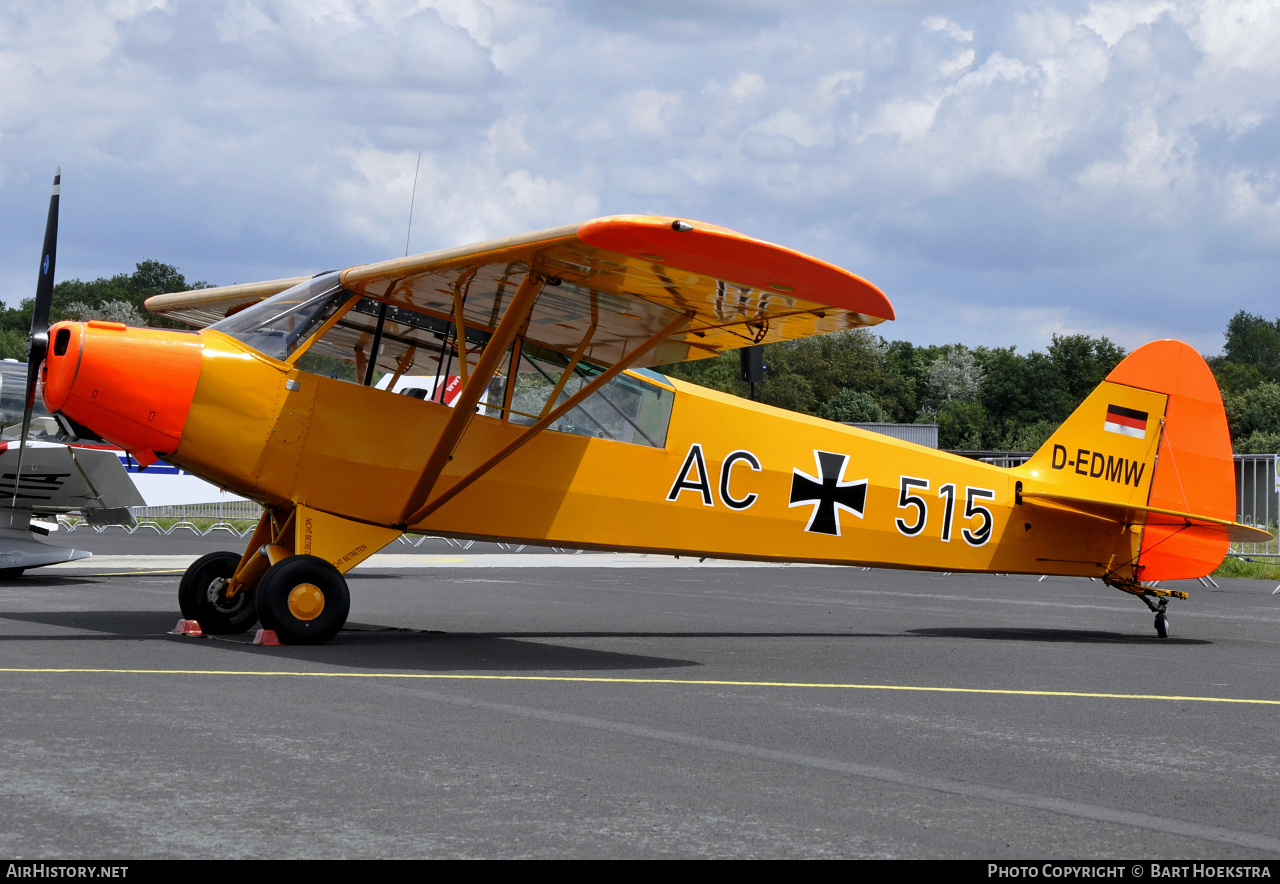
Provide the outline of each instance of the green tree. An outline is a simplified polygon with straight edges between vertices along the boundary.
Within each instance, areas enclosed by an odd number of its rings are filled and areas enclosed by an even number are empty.
[[[1125,351],[1105,337],[1095,339],[1085,335],[1060,336],[1055,334],[1048,349],[1049,358],[1060,373],[1062,384],[1073,403],[1073,409],[1080,403],[1097,387],[1125,356]]]
[[[711,389],[744,397],[748,396],[749,386],[739,379],[739,357],[737,352],[725,352],[712,357],[662,366],[657,366],[655,370],[665,375],[683,380]]]
[[[953,401],[977,401],[983,385],[985,370],[971,351],[961,345],[951,345],[930,365],[927,374],[930,405],[936,408]]]
[[[1033,423],[1017,427],[1009,431],[1000,444],[995,448],[1011,451],[1028,451],[1033,452],[1040,449],[1060,426],[1060,421],[1040,420]]]
[[[1235,443],[1233,447],[1236,453],[1247,454],[1280,454],[1280,433],[1256,431],[1247,437]]]
[[[156,294],[191,290],[209,287],[207,282],[188,283],[176,267],[147,258],[137,264],[134,272],[88,281],[69,279],[55,284],[50,313],[51,321],[65,320],[109,319],[136,326],[181,327],[186,325],[149,313],[144,306],[145,299]],[[0,357],[25,361],[27,340],[31,323],[34,298],[23,299],[17,308],[0,308]]]
[[[974,401],[952,400],[941,407],[938,413],[937,422],[939,426],[939,447],[943,449],[970,450],[980,450],[985,448],[986,432],[986,414],[981,404]]]
[[[1230,361],[1224,355],[1206,357],[1207,362],[1212,370],[1220,390],[1224,397],[1251,389],[1266,381],[1257,366],[1242,364]]]
[[[1241,310],[1236,313],[1229,322],[1225,333],[1226,340],[1224,354],[1226,360],[1239,365],[1254,366],[1265,380],[1280,381],[1280,318],[1273,322],[1267,321],[1264,317]]]
[[[1280,433],[1280,384],[1267,381],[1253,388],[1224,396],[1224,402],[1232,439],[1241,441],[1259,434],[1268,435]]]
[[[887,422],[888,415],[876,399],[868,392],[844,389],[819,407],[818,413],[820,417],[837,422]]]
[[[0,359],[14,359],[20,361],[26,361],[27,331],[5,328],[0,330]]]
[[[75,279],[65,280],[55,285],[51,315],[52,319],[110,319],[132,325],[148,325],[158,327],[185,327],[185,325],[148,312],[145,307],[146,299],[158,294],[186,291],[208,287],[207,282],[188,283],[177,267],[151,259],[145,259],[137,264],[132,274],[123,273],[90,281]]]
[[[763,386],[763,395],[760,395],[760,400],[774,406],[806,414],[813,414],[817,404],[812,385],[802,376],[789,373],[769,380]]]
[[[765,403],[809,414],[819,414],[823,405],[846,389],[869,394],[893,420],[909,420],[914,414],[914,395],[908,383],[891,369],[885,357],[886,344],[864,328],[849,331],[765,345],[766,382],[757,389],[757,397]],[[739,358],[737,352],[727,352],[711,358],[659,367],[662,373],[721,391],[745,397],[749,391],[748,385],[739,380]]]

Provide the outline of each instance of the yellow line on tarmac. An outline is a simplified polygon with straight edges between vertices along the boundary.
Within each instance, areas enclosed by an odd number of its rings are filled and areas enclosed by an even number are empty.
[[[176,569],[151,570],[131,571],[124,571],[84,574],[77,574],[70,570],[67,570],[59,573],[71,574],[77,577],[110,577],[175,574],[180,574],[185,573],[185,569]]]
[[[126,674],[149,675],[239,676],[468,681],[552,682],[769,688],[797,688],[940,693],[1046,697],[1062,697],[1218,703],[1280,706],[1280,700],[1183,695],[1131,694],[1094,692],[865,684],[645,678],[499,675],[290,671],[82,668],[0,668],[0,673],[45,674]]]

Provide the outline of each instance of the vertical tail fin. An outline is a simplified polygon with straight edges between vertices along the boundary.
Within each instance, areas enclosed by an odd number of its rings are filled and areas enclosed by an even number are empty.
[[[1164,340],[1144,345],[1122,361],[1023,468],[1030,482],[1060,494],[1106,502],[1156,508],[1233,521],[1236,507],[1233,457],[1225,413],[1215,379],[1200,355],[1183,342]],[[1134,569],[1139,580],[1199,577],[1211,572],[1222,560],[1230,543],[1224,534],[1181,525],[1145,524]]]

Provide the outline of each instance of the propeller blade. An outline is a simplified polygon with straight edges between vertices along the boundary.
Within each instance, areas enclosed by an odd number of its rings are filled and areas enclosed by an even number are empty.
[[[27,351],[27,377],[24,402],[24,410],[18,449],[17,467],[11,506],[16,507],[22,475],[21,471],[33,410],[35,393],[40,369],[48,350],[48,335],[49,317],[53,293],[55,269],[60,188],[60,167],[55,172],[43,246],[42,255]]]

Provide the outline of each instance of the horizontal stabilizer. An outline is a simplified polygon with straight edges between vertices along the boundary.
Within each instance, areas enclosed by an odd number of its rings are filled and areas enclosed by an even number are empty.
[[[1179,526],[1197,529],[1197,534],[1224,537],[1232,542],[1249,543],[1265,543],[1274,539],[1269,532],[1246,524],[1162,508],[1122,503],[1043,492],[1022,492],[1020,496],[1023,502],[1034,505],[1045,504],[1086,514],[1124,524]]]

